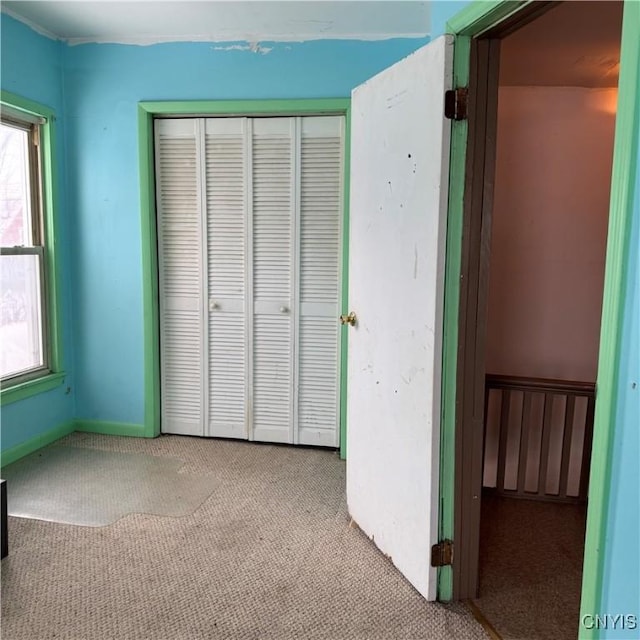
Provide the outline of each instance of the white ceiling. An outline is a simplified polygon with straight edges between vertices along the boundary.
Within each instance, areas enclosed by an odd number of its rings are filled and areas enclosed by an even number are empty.
[[[603,1],[565,2],[551,9],[535,20],[504,39],[501,45],[500,83],[506,85],[545,86],[573,86],[599,88],[616,87],[618,83],[623,2],[614,0]]]
[[[99,42],[146,44],[168,41],[295,41],[349,38],[371,40],[393,37],[423,37],[429,33],[429,2],[414,0],[335,0],[325,1],[303,0],[143,0],[132,1],[114,0],[2,0],[2,10],[49,36],[65,40],[72,44]]]
[[[2,10],[48,35],[75,44],[94,42],[145,44],[168,41],[261,42],[351,38],[373,40],[394,37],[425,37],[430,31],[430,2],[417,0],[51,0],[1,0]],[[507,85],[526,85],[615,87],[618,80],[622,3],[617,0],[563,2],[502,41],[500,83]]]

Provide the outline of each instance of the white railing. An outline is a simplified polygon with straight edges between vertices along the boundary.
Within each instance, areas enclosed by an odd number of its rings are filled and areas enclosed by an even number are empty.
[[[483,487],[494,488],[499,494],[522,498],[571,502],[584,502],[587,496],[595,401],[595,385],[590,383],[492,375],[486,375]]]

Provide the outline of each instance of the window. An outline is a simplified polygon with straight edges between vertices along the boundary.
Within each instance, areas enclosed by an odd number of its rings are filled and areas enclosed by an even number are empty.
[[[51,159],[52,139],[51,122],[53,115],[48,109],[14,96],[15,100],[8,101],[3,91],[0,118],[0,381],[2,405],[61,384],[63,375],[59,370],[60,354],[58,335],[59,324],[56,314],[55,262],[53,258],[53,237]]]
[[[46,309],[44,291],[44,249],[42,228],[39,138],[39,124],[7,117],[3,114],[0,126],[0,342],[0,375],[3,382],[18,381],[48,371],[48,353],[46,335]]]

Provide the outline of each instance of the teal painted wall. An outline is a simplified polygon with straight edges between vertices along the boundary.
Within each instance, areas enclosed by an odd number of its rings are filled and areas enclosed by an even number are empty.
[[[257,54],[241,43],[172,43],[149,46],[111,45],[85,45],[64,48],[64,88],[68,129],[68,170],[75,180],[69,196],[73,248],[74,334],[76,343],[77,417],[138,424],[143,422],[143,363],[141,254],[137,133],[137,102],[144,100],[183,100],[268,99],[348,97],[352,88],[422,45],[424,40],[401,39],[382,41],[317,41],[302,43],[261,43],[270,52]]]
[[[401,39],[382,41],[321,41],[285,44],[262,43],[262,52],[252,52],[245,43],[174,43],[149,46],[101,45],[68,46],[42,36],[7,15],[1,14],[2,42],[1,88],[52,107],[57,113],[58,208],[62,254],[65,369],[69,375],[63,386],[47,393],[2,407],[2,450],[9,449],[73,418],[140,424],[143,420],[142,292],[136,104],[142,100],[320,98],[350,96],[350,89],[424,44],[422,39]]]
[[[57,118],[56,125],[58,141],[56,161],[58,166],[57,202],[55,204],[60,223],[60,243],[62,247],[70,247],[66,193],[64,104],[62,89],[62,44],[42,36],[5,14],[0,14],[0,84],[2,89],[48,106],[55,110]],[[72,419],[74,412],[74,395],[72,370],[73,354],[73,343],[71,337],[71,323],[70,250],[62,250],[62,299],[64,366],[68,375],[63,385],[41,395],[3,406],[1,417],[1,447],[5,450],[31,439]]]

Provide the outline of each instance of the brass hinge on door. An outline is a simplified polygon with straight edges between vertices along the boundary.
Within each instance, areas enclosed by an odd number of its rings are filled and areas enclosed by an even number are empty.
[[[449,540],[444,540],[432,546],[431,551],[431,567],[438,567],[452,565],[453,559],[453,541]]]
[[[444,112],[446,118],[458,121],[467,119],[468,88],[464,87],[459,87],[445,92],[445,99]]]

